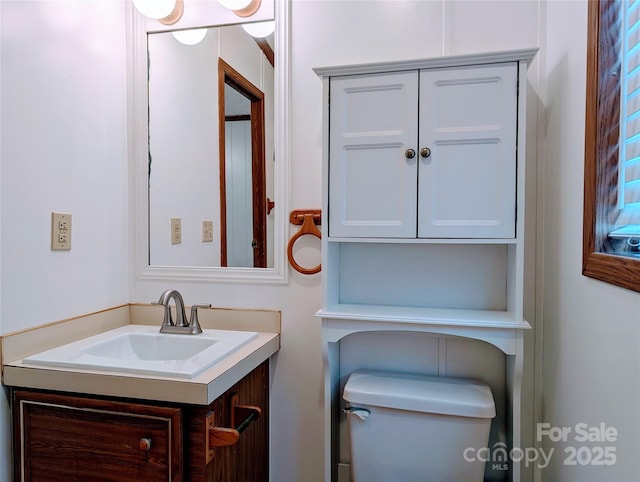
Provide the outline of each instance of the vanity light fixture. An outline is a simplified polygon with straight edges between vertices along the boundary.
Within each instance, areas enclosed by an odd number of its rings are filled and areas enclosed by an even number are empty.
[[[184,10],[184,0],[132,0],[134,5],[140,13],[149,18],[156,19],[161,23],[165,25],[172,25],[178,22],[182,17]],[[237,16],[245,18],[254,15],[260,8],[262,0],[217,0],[221,5],[233,11]]]
[[[275,21],[265,21],[261,22],[242,24],[243,29],[250,35],[257,38],[264,38],[268,36],[275,31]]]
[[[261,0],[218,0],[219,3],[225,7],[233,11],[237,16],[242,17],[249,17],[257,12],[261,5]]]
[[[254,0],[217,0],[221,5],[230,10],[238,10],[243,9],[249,6]]]
[[[160,22],[166,25],[171,25],[176,23],[182,16],[184,9],[183,0],[132,0],[134,5],[140,13],[149,18],[156,19]]]
[[[195,45],[202,41],[206,35],[208,29],[204,28],[197,28],[199,29],[194,29],[175,31],[172,32],[173,36],[181,43],[185,45]]]

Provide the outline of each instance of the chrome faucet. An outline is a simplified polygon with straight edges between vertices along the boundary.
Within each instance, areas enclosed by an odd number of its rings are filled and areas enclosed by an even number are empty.
[[[162,294],[156,304],[160,304],[164,306],[164,316],[160,331],[161,333],[184,334],[198,334],[203,332],[200,326],[197,312],[198,308],[210,308],[211,305],[200,304],[191,306],[191,314],[190,321],[186,322],[185,308],[183,299],[181,294],[176,290],[169,289]],[[170,304],[171,299],[175,300],[176,320],[174,322]]]

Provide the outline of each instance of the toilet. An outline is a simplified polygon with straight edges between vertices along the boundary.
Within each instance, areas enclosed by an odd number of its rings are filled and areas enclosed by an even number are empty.
[[[494,400],[490,389],[486,384],[473,380],[456,378],[359,370],[349,375],[343,391],[350,435],[351,477],[353,482],[482,482],[484,474],[483,448],[487,448],[492,418],[496,415]]]

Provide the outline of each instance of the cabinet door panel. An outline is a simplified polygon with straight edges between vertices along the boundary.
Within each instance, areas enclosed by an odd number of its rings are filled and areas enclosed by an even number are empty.
[[[67,397],[59,395],[17,392],[14,400],[16,411],[15,423],[19,429],[16,433],[16,446],[18,450],[16,462],[16,480],[38,482],[71,481],[110,481],[114,482],[153,481],[182,481],[182,473],[180,449],[181,417],[180,409]],[[150,445],[146,450],[140,446],[142,438],[148,440]]]
[[[416,149],[417,135],[417,115],[418,73],[413,72],[387,73],[370,76],[350,76],[331,79],[330,135],[329,206],[329,235],[335,237],[415,237],[417,156],[409,160],[404,155],[407,149]]]
[[[509,63],[490,66],[427,70],[420,71],[420,148],[427,147],[432,151],[429,157],[420,159],[418,180],[418,238],[513,238],[515,234],[517,81],[517,64]]]

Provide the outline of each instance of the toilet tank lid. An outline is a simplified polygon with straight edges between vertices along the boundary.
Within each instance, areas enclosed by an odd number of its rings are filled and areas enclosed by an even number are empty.
[[[344,387],[343,398],[352,405],[361,404],[428,413],[480,418],[495,418],[495,406],[491,390],[487,385],[475,380],[458,378],[358,370],[350,375]]]

